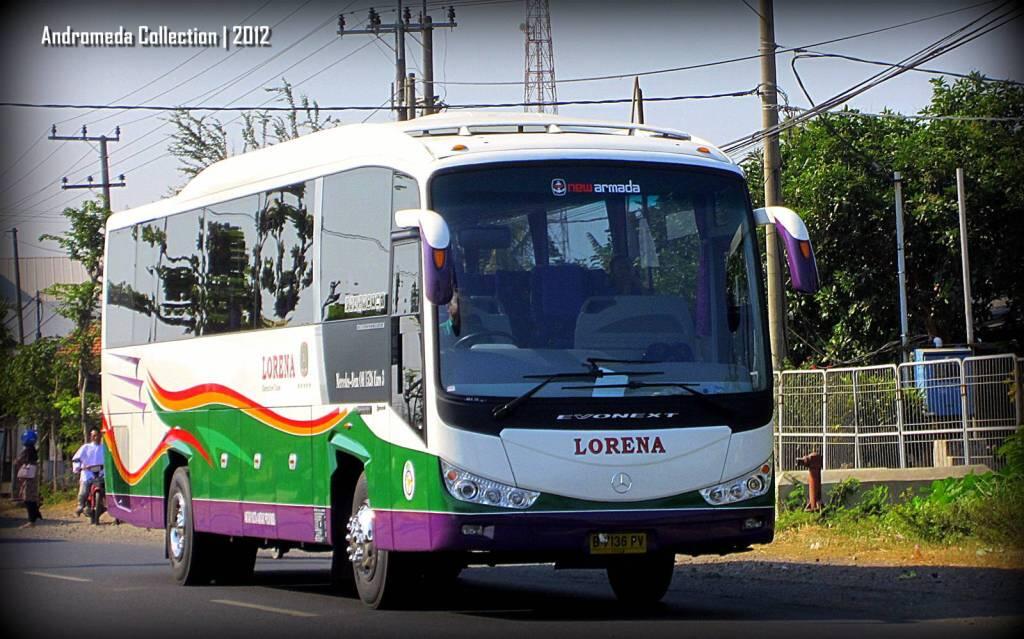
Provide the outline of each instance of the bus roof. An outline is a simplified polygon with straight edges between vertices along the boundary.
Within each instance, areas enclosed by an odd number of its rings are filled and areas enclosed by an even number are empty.
[[[345,125],[313,133],[259,150],[230,157],[203,170],[175,196],[114,214],[108,222],[108,228],[117,228],[215,202],[254,193],[340,171],[356,165],[381,165],[419,174],[438,161],[459,156],[489,155],[512,151],[520,159],[528,151],[606,151],[667,154],[693,158],[696,163],[734,165],[729,157],[706,141],[679,130],[639,124],[579,118],[539,113],[453,111],[400,122]]]

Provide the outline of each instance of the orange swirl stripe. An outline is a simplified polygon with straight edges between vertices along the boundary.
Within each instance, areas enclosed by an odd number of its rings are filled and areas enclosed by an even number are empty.
[[[148,472],[160,459],[163,453],[169,449],[173,443],[179,441],[184,443],[196,450],[211,467],[212,461],[208,453],[192,434],[179,428],[174,428],[168,431],[148,459],[134,472],[129,470],[122,460],[113,431],[109,426],[105,414],[102,419],[103,425],[103,438],[118,473],[128,484],[133,486],[139,483]]]
[[[170,391],[161,386],[149,375],[149,385],[154,401],[165,410],[174,411],[183,411],[209,405],[223,405],[238,409],[264,424],[276,429],[293,435],[308,436],[322,434],[339,424],[347,416],[347,412],[337,408],[314,420],[297,420],[288,418],[260,405],[234,390],[218,384],[203,384],[179,391]]]

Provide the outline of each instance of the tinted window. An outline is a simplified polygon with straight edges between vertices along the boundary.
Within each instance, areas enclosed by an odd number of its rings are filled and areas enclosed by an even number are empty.
[[[104,324],[107,347],[115,347],[133,344],[133,321],[132,300],[134,293],[135,263],[135,245],[132,235],[133,229],[130,227],[111,231],[108,241],[105,271],[105,277],[107,281],[106,315]]]
[[[258,277],[261,304],[259,321],[263,327],[269,327],[311,323],[314,319],[315,301],[312,296],[312,285],[314,277],[313,251],[314,227],[311,203],[313,199],[313,183],[301,183],[266,192],[260,199],[261,205],[257,222],[257,243],[259,251]]]
[[[421,246],[418,241],[400,243],[394,246],[393,272],[394,312],[392,323],[394,353],[392,359],[392,406],[404,421],[422,431],[423,418],[422,351],[423,353],[420,295],[421,286],[420,282]]]
[[[363,168],[325,177],[322,208],[321,285],[321,303],[323,320],[330,320],[382,315],[387,309],[388,275],[388,251],[392,212],[392,170],[383,168]]]
[[[148,224],[144,223],[136,225],[132,228],[132,235],[135,248],[134,290],[131,302],[133,313],[133,344],[143,344],[155,341],[155,321],[154,314],[156,306],[156,295],[154,271],[154,265],[157,259],[158,253],[157,249],[145,240]]]
[[[209,303],[209,309],[204,333],[209,334],[250,329],[256,325],[254,308],[258,299],[254,287],[256,281],[252,274],[253,249],[256,243],[256,220],[259,209],[259,199],[256,195],[208,207],[205,211],[206,232],[205,237],[206,262],[205,267],[206,277],[202,283]]]
[[[208,309],[203,298],[200,283],[202,271],[201,248],[204,242],[201,211],[197,210],[174,215],[152,224],[143,239],[157,251],[157,262],[154,270],[158,295],[156,333],[157,339],[161,341],[201,334],[205,323]]]

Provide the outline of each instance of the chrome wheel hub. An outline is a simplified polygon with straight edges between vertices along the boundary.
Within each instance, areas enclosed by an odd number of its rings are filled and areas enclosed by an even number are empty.
[[[366,575],[372,575],[376,562],[376,554],[373,541],[373,527],[374,511],[365,502],[349,520],[346,527],[347,531],[346,537],[348,558],[359,571]]]
[[[181,493],[174,494],[173,505],[173,515],[170,526],[168,538],[169,542],[169,549],[172,556],[176,561],[180,561],[184,555],[185,547],[186,520],[185,519],[185,500]]]

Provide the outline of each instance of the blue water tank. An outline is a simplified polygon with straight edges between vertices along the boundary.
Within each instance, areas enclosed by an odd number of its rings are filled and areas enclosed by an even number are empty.
[[[922,366],[914,366],[915,386],[925,392],[926,407],[929,413],[942,418],[961,418],[960,379],[961,367],[951,363],[946,365]],[[915,349],[913,355],[913,362],[934,362],[942,360],[961,360],[972,355],[971,349],[965,347],[961,348],[951,347],[947,348]],[[973,410],[968,404],[968,414]]]

